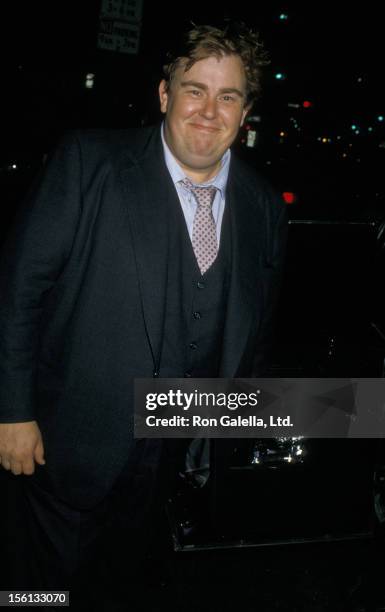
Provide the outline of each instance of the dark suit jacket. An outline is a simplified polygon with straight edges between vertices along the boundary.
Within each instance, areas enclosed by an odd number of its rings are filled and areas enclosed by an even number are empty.
[[[80,507],[91,507],[105,494],[126,461],[133,443],[132,382],[134,377],[150,377],[159,366],[164,315],[168,251],[168,219],[165,211],[170,203],[180,205],[164,161],[159,128],[123,131],[93,131],[69,134],[57,148],[24,206],[6,244],[0,268],[1,307],[0,318],[0,422],[37,420],[42,430],[45,445],[46,467],[38,469],[62,498]],[[232,268],[220,373],[221,377],[259,376],[271,329],[271,324],[281,268],[286,226],[284,205],[267,183],[232,156],[226,199],[231,212]]]

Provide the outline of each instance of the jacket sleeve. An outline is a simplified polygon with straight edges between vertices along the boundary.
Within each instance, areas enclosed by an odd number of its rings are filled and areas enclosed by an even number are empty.
[[[81,184],[82,164],[79,144],[75,134],[68,134],[60,143],[50,158],[21,208],[5,243],[0,260],[0,422],[21,422],[35,420],[35,393],[36,373],[39,339],[39,326],[42,314],[42,300],[52,287],[63,269],[70,254],[81,209]]]
[[[264,301],[265,305],[264,314],[257,339],[252,368],[252,377],[258,377],[265,376],[268,368],[274,337],[274,327],[283,274],[286,249],[288,224],[286,206],[278,194],[272,192],[270,197],[271,199],[271,210],[275,211],[271,221],[265,267],[262,280],[265,297]]]

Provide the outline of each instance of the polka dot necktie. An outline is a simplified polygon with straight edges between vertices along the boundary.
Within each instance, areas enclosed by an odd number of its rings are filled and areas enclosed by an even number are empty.
[[[197,202],[197,208],[194,219],[192,237],[192,244],[195,255],[201,274],[204,274],[210,267],[215,260],[218,252],[218,248],[215,223],[212,212],[212,205],[215,197],[216,189],[214,186],[204,187],[198,187],[192,184],[188,179],[183,179],[182,184],[192,192]]]

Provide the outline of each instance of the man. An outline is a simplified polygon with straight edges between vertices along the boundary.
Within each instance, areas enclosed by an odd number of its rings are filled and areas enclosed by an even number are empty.
[[[127,544],[134,533],[141,533],[154,498],[162,449],[161,442],[133,441],[133,378],[138,377],[243,377],[261,374],[268,344],[282,262],[286,224],[284,205],[265,181],[235,158],[229,150],[259,90],[260,68],[267,61],[257,36],[246,29],[223,30],[201,25],[187,34],[184,47],[168,64],[158,90],[164,122],[161,128],[114,132],[96,131],[69,134],[59,145],[9,237],[1,266],[0,421],[0,454],[2,467],[18,476],[26,509],[21,522],[27,522],[33,560],[39,556],[39,575],[34,583],[50,588],[67,586],[112,510]]]

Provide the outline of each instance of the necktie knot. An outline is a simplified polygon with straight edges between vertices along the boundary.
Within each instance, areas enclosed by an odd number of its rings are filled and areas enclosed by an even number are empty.
[[[189,179],[184,179],[181,183],[193,194],[197,202],[199,207],[210,209],[213,203],[217,189],[213,186],[202,187],[194,185]]]

